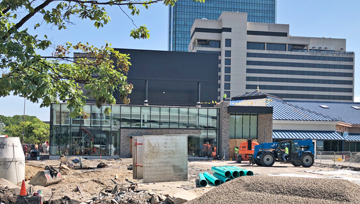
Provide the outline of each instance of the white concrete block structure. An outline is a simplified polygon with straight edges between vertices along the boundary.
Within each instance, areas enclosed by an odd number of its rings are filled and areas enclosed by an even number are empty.
[[[226,93],[229,98],[251,92],[259,88],[263,91],[281,98],[311,101],[337,101],[352,102],[354,98],[354,52],[346,52],[346,39],[303,37],[290,36],[289,25],[283,24],[259,23],[247,22],[247,13],[223,12],[218,20],[195,19],[191,32],[191,40],[189,46],[189,52],[219,52],[219,100]]]

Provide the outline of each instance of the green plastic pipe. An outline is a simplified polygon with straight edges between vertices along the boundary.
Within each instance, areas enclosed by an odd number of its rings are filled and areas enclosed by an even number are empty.
[[[228,181],[230,181],[230,179],[223,176],[217,173],[215,173],[212,175],[219,179],[222,183],[224,183]]]
[[[232,177],[235,178],[239,177],[241,175],[240,171],[238,171],[235,169],[229,168],[226,166],[217,166],[218,168],[222,168],[221,169],[230,171]]]
[[[207,181],[204,176],[203,173],[199,173],[199,185],[202,187],[208,186],[206,185],[208,184]]]
[[[228,177],[232,176],[232,172],[228,171],[230,170],[225,170],[225,169],[213,166],[211,169],[211,171],[212,171],[221,175],[228,178]]]
[[[206,179],[208,181],[214,185],[217,186],[221,184],[221,181],[217,178],[207,172],[202,173],[204,174],[204,176]]]
[[[243,171],[244,172],[244,176],[252,176],[255,174],[250,170],[243,169],[235,166],[227,166],[231,169],[235,169],[239,171]]]

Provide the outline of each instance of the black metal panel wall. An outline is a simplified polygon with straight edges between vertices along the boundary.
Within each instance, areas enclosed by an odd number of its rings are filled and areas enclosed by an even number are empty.
[[[148,100],[150,105],[181,105],[192,106],[196,105],[198,94],[198,82],[201,82],[201,102],[209,102],[217,100],[218,91],[218,55],[210,53],[171,52],[165,51],[136,50],[126,49],[116,49],[122,53],[130,54],[130,60],[132,65],[128,74],[128,82],[133,84],[134,88],[132,93],[129,97],[132,104],[143,104],[145,99],[145,81],[148,80]],[[119,99],[119,93],[114,93],[118,103],[122,103]]]

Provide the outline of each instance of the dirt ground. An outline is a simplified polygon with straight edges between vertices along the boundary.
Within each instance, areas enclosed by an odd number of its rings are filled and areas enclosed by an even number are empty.
[[[233,161],[199,161],[189,162],[189,170],[188,181],[151,183],[145,183],[141,180],[134,180],[132,177],[132,170],[127,170],[127,167],[132,163],[132,159],[127,159],[103,160],[83,160],[83,164],[89,167],[95,167],[102,161],[110,167],[99,169],[72,169],[68,172],[63,172],[61,182],[47,187],[38,186],[34,186],[33,191],[42,190],[43,196],[47,201],[53,193],[52,200],[66,196],[79,201],[86,201],[94,197],[99,196],[99,192],[107,186],[114,186],[114,181],[119,184],[130,185],[124,180],[126,179],[138,184],[140,190],[149,190],[160,194],[172,196],[179,192],[186,191],[194,193],[196,196],[200,196],[216,187],[211,187],[197,188],[195,181],[198,177],[199,173],[207,172],[211,173],[211,166],[231,165],[236,166],[253,171],[255,176],[262,175],[296,177],[323,178],[336,179],[344,179],[360,185],[360,172],[327,168],[314,166],[310,168],[295,167],[290,164],[283,164],[277,163],[272,167],[265,167],[251,166],[246,162],[239,164]],[[46,160],[44,161],[29,161],[26,166],[26,178],[30,178],[34,176],[38,170],[42,170],[47,165],[51,165],[55,168],[59,167],[59,160]],[[78,185],[83,193],[73,191]],[[28,188],[29,179],[26,182]],[[115,178],[117,174],[117,180]]]

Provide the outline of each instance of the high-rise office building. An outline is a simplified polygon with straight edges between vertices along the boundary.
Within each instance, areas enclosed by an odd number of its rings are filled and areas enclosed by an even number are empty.
[[[225,94],[229,98],[251,92],[258,88],[267,93],[286,99],[329,101],[342,101],[351,102],[354,98],[354,52],[346,52],[346,39],[303,37],[289,35],[289,25],[247,22],[247,13],[224,12],[218,20],[206,20],[196,19],[191,29],[192,37],[189,46],[189,52],[217,52],[219,56],[219,74],[218,83],[219,97]]]
[[[188,51],[188,45],[191,39],[190,32],[191,27],[193,24],[195,19],[202,19],[217,20],[223,11],[238,12],[244,12],[248,14],[248,22],[275,23],[276,17],[276,0],[208,0],[204,3],[199,3],[192,0],[181,0],[176,3],[174,7],[170,7],[169,18],[169,51]]]

